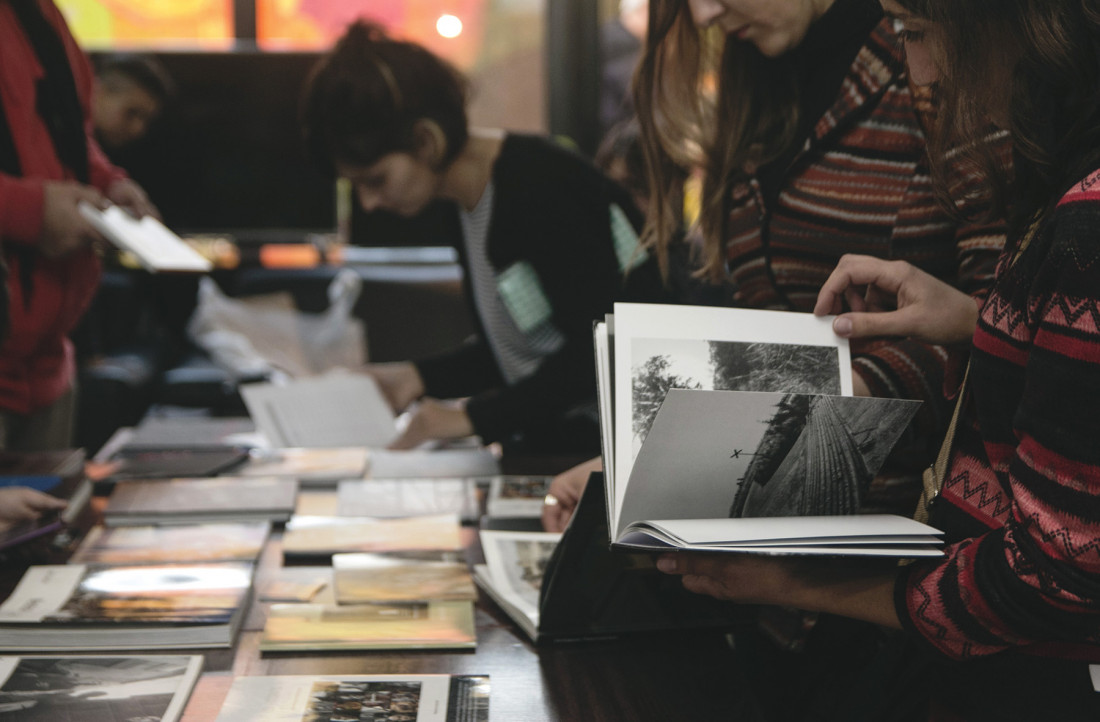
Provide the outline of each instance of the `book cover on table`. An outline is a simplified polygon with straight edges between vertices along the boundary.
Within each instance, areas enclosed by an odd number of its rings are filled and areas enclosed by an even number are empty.
[[[380,675],[270,676],[238,677],[234,682],[215,722],[326,722],[337,717],[358,721],[408,719],[417,722],[489,722],[490,678],[486,675],[430,675]]]
[[[204,657],[175,655],[51,656],[0,657],[0,718],[32,722],[56,722],[60,720],[120,720],[172,722],[179,720],[202,669]]]
[[[218,563],[121,566],[43,565],[30,567],[0,609],[0,649],[15,651],[61,651],[139,649],[180,649],[231,646],[250,597],[254,565],[246,562],[222,562]]]

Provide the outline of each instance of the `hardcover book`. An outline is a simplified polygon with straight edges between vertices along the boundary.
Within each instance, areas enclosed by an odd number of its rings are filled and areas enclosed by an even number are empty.
[[[202,648],[231,646],[247,604],[252,582],[253,564],[242,562],[223,563],[92,567],[81,564],[30,566],[9,598],[0,607],[0,649],[10,651],[56,651]]]
[[[541,518],[543,502],[553,478],[549,476],[529,476],[508,475],[491,477],[486,506],[486,514],[493,518]]]
[[[471,601],[440,601],[422,603],[333,605],[311,604],[275,604],[270,607],[260,643],[260,651],[331,651],[415,649],[468,649],[476,646],[473,606]]]
[[[172,523],[237,522],[258,521],[281,522],[290,518],[295,506],[298,484],[294,479],[271,477],[252,478],[234,477],[211,477],[211,478],[121,481],[116,484],[104,511],[107,526],[140,525]]]
[[[471,523],[477,520],[480,514],[477,484],[473,479],[451,478],[405,479],[372,479],[341,481],[338,486],[338,503],[339,515],[352,517],[399,518],[445,514],[456,514],[464,522]]]
[[[417,553],[336,554],[331,558],[336,600],[341,604],[372,602],[415,602],[436,600],[457,601],[476,599],[476,590],[466,562],[458,552],[421,552]]]
[[[353,517],[294,516],[287,524],[282,542],[284,559],[298,561],[328,559],[334,554],[356,552],[431,551],[453,551],[462,549],[459,518],[453,514],[395,519],[377,519]]]
[[[0,657],[0,718],[32,722],[57,722],[61,720],[129,720],[147,722],[175,722],[180,718],[193,687],[202,670],[203,658],[199,656],[148,655],[132,656]]]
[[[371,453],[366,447],[342,447],[338,448],[284,448],[267,451],[254,451],[247,463],[236,472],[241,476],[251,477],[256,476],[264,477],[277,476],[297,479],[301,487],[334,487],[340,480],[359,479],[365,475]]]
[[[270,524],[266,522],[232,522],[224,523],[115,527],[96,526],[91,529],[71,559],[70,563],[103,564],[160,564],[176,562],[238,561],[256,561],[270,532]]]
[[[377,722],[405,720],[419,722],[489,722],[490,681],[488,676],[456,675],[351,675],[309,676],[290,676],[238,677],[234,681],[216,722],[328,722],[338,719],[359,722]]]

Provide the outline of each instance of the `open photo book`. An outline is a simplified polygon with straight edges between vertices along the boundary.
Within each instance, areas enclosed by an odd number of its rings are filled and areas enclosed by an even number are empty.
[[[858,514],[865,491],[916,413],[920,402],[852,396],[851,363],[847,342],[832,332],[830,319],[795,313],[706,307],[616,304],[614,314],[594,327],[611,546],[622,549],[731,551],[754,553],[913,557],[942,555],[938,530],[900,515]]]

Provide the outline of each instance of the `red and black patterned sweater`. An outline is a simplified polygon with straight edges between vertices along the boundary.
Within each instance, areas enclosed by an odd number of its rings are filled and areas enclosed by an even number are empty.
[[[1100,169],[1068,192],[1014,265],[1001,259],[997,280],[982,311],[974,340],[968,404],[959,424],[952,458],[940,498],[934,507],[932,523],[947,532],[950,545],[945,559],[914,564],[901,574],[897,588],[897,607],[904,624],[949,657],[965,659],[1012,649],[1047,655],[1100,661]]]

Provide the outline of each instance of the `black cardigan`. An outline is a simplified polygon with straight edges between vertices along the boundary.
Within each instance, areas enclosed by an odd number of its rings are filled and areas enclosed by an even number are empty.
[[[566,339],[560,350],[546,357],[535,373],[507,387],[474,306],[464,245],[457,248],[466,274],[466,296],[479,327],[478,337],[455,351],[416,362],[428,395],[439,398],[471,397],[466,408],[475,431],[488,444],[531,429],[544,427],[579,404],[595,400],[595,367],[592,343],[592,323],[612,311],[614,301],[666,301],[655,259],[650,258],[623,277],[614,246],[611,230],[610,206],[617,203],[638,230],[643,220],[627,191],[607,178],[584,158],[543,137],[510,134],[506,137],[493,169],[494,202],[487,242],[488,259],[497,273],[522,260],[534,268],[552,308],[551,321]]]

